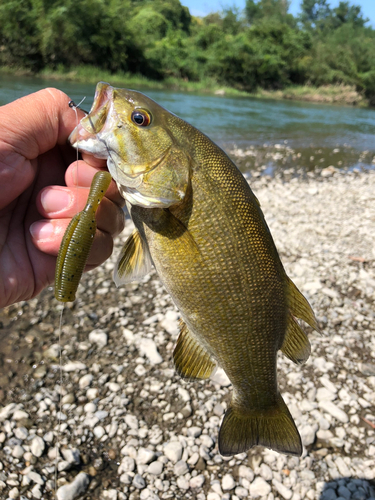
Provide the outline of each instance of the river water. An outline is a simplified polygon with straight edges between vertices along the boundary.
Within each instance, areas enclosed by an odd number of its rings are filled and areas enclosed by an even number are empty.
[[[171,91],[145,90],[146,94],[171,111],[195,126],[228,151],[240,155],[250,147],[263,152],[260,157],[253,154],[246,156],[247,160],[240,165],[242,169],[251,169],[261,164],[271,172],[274,167],[286,168],[292,162],[294,166],[309,170],[317,167],[323,168],[332,164],[339,168],[373,168],[375,152],[375,110],[351,107],[324,105],[301,102],[267,100],[242,97],[211,96]],[[54,86],[64,91],[77,103],[86,95],[86,99],[82,107],[87,109],[91,107],[96,85],[17,76],[0,75],[0,105],[4,104],[48,86]],[[275,145],[279,152],[275,155],[271,154]],[[282,155],[287,148],[289,155]]]

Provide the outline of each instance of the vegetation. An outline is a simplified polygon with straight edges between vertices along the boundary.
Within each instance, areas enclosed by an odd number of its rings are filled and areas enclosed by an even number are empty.
[[[375,105],[375,33],[361,13],[361,8],[342,0],[337,8],[331,8],[327,0],[301,0],[301,15],[297,18],[290,14],[288,0],[247,0],[244,13],[232,8],[200,18],[192,17],[187,8],[181,5],[179,0],[0,0],[0,65],[9,68],[22,68],[34,73],[57,71],[66,74],[71,74],[75,67],[85,65],[91,73],[94,66],[107,74],[137,75],[145,84],[152,80],[171,87],[175,81],[185,82],[187,89],[191,82],[195,85],[225,86],[252,93],[262,90],[266,92],[275,90],[292,95],[287,89],[326,86],[354,89],[365,96],[370,104]]]

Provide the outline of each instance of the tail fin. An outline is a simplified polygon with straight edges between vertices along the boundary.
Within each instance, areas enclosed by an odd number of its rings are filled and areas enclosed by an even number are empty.
[[[256,412],[256,411],[246,413],[241,408],[231,405],[225,414],[219,433],[219,453],[224,456],[229,456],[244,452],[256,445],[265,446],[281,453],[300,456],[302,453],[302,446],[301,439],[292,417],[280,394],[276,405],[268,410]]]

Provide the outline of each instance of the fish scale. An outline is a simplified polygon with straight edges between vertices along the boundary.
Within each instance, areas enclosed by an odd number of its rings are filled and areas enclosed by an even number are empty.
[[[301,439],[293,420],[278,390],[276,363],[278,349],[296,363],[305,362],[310,353],[310,343],[294,317],[301,318],[318,331],[317,323],[309,304],[286,275],[258,201],[241,173],[225,153],[201,132],[138,92],[113,88],[101,82],[97,87],[93,108],[71,137],[72,144],[80,137],[79,148],[83,151],[103,154],[103,143],[113,158],[119,158],[111,172],[126,201],[136,229],[125,244],[118,260],[115,278],[117,284],[129,282],[147,273],[153,263],[159,276],[181,313],[181,330],[174,352],[175,367],[181,376],[192,379],[208,378],[217,364],[224,369],[233,386],[232,400],[221,424],[218,443],[222,455],[231,455],[246,451],[256,445],[262,445],[287,454],[300,455],[302,451]],[[101,123],[94,132],[86,126],[87,121]],[[136,189],[125,181],[136,176],[138,180]],[[138,122],[132,122],[133,112],[137,112]],[[102,120],[103,108],[107,114],[106,121]],[[112,158],[108,163],[110,170],[114,163]]]

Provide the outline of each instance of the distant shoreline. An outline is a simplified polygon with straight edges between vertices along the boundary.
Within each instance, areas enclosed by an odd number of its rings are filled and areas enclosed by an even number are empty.
[[[143,76],[124,73],[113,74],[90,66],[83,66],[65,70],[45,70],[39,73],[32,73],[28,70],[20,68],[0,67],[0,73],[17,76],[27,76],[58,81],[62,80],[75,82],[94,83],[101,81],[109,81],[113,85],[125,86],[133,88],[163,90],[171,90],[189,92],[195,92],[220,96],[242,96],[267,99],[290,100],[324,104],[331,104],[364,107],[369,107],[368,100],[351,85],[328,85],[317,87],[305,85],[293,86],[278,90],[259,89],[251,93],[238,89],[221,85],[213,80],[207,79],[197,82],[187,81],[175,78],[168,78],[162,81],[151,80]]]

